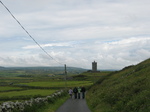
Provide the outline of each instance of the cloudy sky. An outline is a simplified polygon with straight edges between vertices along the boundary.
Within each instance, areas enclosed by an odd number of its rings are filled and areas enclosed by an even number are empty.
[[[95,60],[98,64],[98,69],[121,69],[126,66],[136,64],[150,57],[150,0],[43,0],[0,0],[4,3],[25,28],[31,35],[42,47],[50,56],[49,56],[39,48],[39,47],[27,34],[12,17],[0,2],[0,66],[10,67],[13,66],[63,66],[65,63],[67,66],[80,67],[90,69],[91,67],[91,63]]]

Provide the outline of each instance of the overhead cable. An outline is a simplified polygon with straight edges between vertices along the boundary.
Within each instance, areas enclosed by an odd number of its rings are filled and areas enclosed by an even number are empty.
[[[24,27],[17,19],[12,13],[6,6],[7,5],[3,5],[5,4],[1,1],[0,2],[10,14],[16,21],[27,34],[39,47],[44,53],[45,53],[52,59],[61,65],[63,64],[53,58],[40,44],[34,39],[31,35]]]

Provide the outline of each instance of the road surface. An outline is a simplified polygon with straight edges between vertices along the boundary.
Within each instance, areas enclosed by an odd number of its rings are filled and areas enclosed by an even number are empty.
[[[84,99],[70,99],[72,98],[69,99],[57,110],[54,112],[91,112],[88,107],[86,103],[86,100]]]

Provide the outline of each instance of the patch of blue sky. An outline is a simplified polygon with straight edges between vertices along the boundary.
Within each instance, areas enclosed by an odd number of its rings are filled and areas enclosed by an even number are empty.
[[[95,40],[95,43],[99,43],[106,44],[104,43],[111,44],[112,43],[121,41],[121,39],[114,39],[110,40],[112,39],[108,39],[104,40],[106,39],[103,39],[99,40]]]
[[[111,43],[120,41],[120,39],[116,39],[118,40],[108,40],[102,42],[104,43]]]

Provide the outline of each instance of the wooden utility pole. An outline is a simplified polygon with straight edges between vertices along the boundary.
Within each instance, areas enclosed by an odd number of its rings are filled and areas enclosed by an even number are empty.
[[[67,90],[67,73],[66,64],[64,65],[65,67],[65,87]]]

